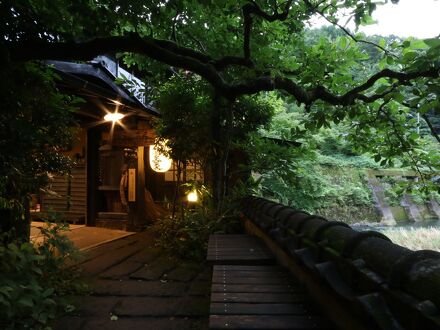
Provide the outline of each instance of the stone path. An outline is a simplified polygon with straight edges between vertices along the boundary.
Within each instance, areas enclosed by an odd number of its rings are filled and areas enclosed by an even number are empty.
[[[78,329],[85,330],[98,329],[102,330],[109,329],[149,329],[153,330],[170,329],[207,329],[209,315],[211,268],[203,264],[196,264],[176,259],[168,256],[154,246],[154,238],[151,232],[147,231],[120,239],[97,247],[87,251],[87,259],[81,265],[90,287],[90,292],[87,296],[75,298],[78,308],[73,315],[65,316],[58,320],[54,329],[61,330]]]

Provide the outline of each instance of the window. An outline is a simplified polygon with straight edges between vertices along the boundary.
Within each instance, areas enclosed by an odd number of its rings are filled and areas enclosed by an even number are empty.
[[[187,161],[183,166],[180,180],[181,182],[194,181],[203,181],[204,177],[203,170],[201,166],[197,162]],[[169,182],[172,181],[177,181],[177,164],[174,160],[169,171],[165,172],[165,181]]]

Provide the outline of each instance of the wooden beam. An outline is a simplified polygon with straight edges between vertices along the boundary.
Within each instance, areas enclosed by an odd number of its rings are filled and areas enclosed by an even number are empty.
[[[145,204],[145,164],[144,160],[145,156],[145,146],[138,146],[137,151],[137,189],[136,187],[137,195],[137,200],[138,214],[135,220],[136,227],[142,225],[145,223],[145,213],[146,215],[145,209],[146,205]]]
[[[99,164],[99,150],[100,128],[90,128],[87,132],[87,149],[86,153],[87,163],[86,171],[87,175],[87,207],[86,220],[85,222],[87,226],[95,226],[95,222],[97,210],[97,188],[98,176],[97,171]]]

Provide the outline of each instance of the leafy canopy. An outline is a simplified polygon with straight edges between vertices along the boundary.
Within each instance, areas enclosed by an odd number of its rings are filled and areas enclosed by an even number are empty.
[[[52,59],[88,60],[96,55],[109,52],[117,52],[127,65],[138,71],[152,87],[157,86],[178,68],[193,72],[210,84],[214,94],[233,102],[243,96],[276,90],[284,96],[304,105],[309,122],[303,129],[309,130],[348,120],[358,130],[350,138],[357,140],[366,148],[373,149],[378,161],[389,163],[396,154],[406,153],[414,165],[420,168],[426,164],[438,170],[438,152],[423,153],[418,147],[419,135],[415,129],[416,114],[429,121],[426,113],[439,110],[440,39],[377,40],[346,30],[341,20],[342,15],[352,15],[356,25],[372,23],[371,14],[380,2],[372,0],[330,0],[276,1],[260,0],[251,1],[175,0],[164,1],[116,0],[78,1],[74,3],[64,0],[51,1],[11,0],[2,3],[0,18],[3,31],[2,52],[13,60]],[[320,15],[342,31],[331,36],[315,36],[305,35],[309,19],[314,15]]]

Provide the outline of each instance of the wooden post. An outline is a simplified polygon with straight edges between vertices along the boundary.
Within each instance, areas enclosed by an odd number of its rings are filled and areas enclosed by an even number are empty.
[[[144,224],[145,214],[145,177],[144,154],[144,146],[138,146],[137,151],[137,165],[134,174],[131,170],[132,175],[135,174],[135,200],[130,201],[128,202],[129,206],[128,223],[127,230],[133,231],[138,229]],[[129,186],[130,184],[130,168],[129,170]]]
[[[97,210],[97,189],[99,158],[99,149],[100,130],[97,128],[92,128],[87,131],[87,166],[86,170],[87,174],[87,209],[86,220],[85,222],[87,226],[95,226],[95,222]]]
[[[145,222],[145,183],[145,164],[144,160],[145,156],[145,146],[138,146],[137,153],[137,165],[138,169],[137,174],[137,180],[136,194],[138,211],[138,215],[136,219],[136,225],[142,226]]]

